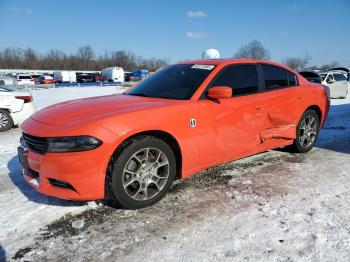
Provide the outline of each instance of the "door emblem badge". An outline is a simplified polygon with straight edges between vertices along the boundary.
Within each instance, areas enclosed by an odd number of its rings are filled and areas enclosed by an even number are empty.
[[[189,123],[190,127],[194,128],[195,126],[196,128],[196,119],[192,119],[194,118],[190,119]]]

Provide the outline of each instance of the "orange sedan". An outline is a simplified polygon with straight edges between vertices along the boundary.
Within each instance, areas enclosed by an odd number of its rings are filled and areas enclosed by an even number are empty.
[[[161,199],[169,189],[175,179],[187,177],[201,170],[271,149],[289,146],[294,151],[304,153],[308,151],[315,145],[320,128],[324,124],[329,108],[329,91],[327,87],[309,82],[289,68],[272,62],[240,59],[241,60],[200,60],[176,64],[164,68],[122,94],[68,101],[42,109],[21,125],[23,134],[18,152],[23,167],[25,179],[39,192],[64,199],[79,200],[111,199],[122,207],[132,209],[146,207]]]

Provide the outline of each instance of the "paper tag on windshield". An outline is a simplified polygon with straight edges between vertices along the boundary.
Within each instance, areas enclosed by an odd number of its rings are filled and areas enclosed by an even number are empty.
[[[212,65],[206,65],[200,64],[196,64],[191,67],[191,68],[198,69],[211,70],[216,66]]]

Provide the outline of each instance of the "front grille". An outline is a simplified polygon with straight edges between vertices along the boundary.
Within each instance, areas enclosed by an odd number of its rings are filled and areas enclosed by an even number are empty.
[[[23,133],[23,139],[26,145],[30,151],[40,154],[45,154],[47,151],[48,140],[45,138],[32,136],[27,134]]]

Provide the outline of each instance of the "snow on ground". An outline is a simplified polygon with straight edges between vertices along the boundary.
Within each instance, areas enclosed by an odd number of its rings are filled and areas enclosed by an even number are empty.
[[[156,260],[171,261],[349,261],[350,253],[350,145],[350,99],[343,100],[333,100],[328,120],[320,135],[317,147],[307,154],[291,154],[282,150],[276,150],[257,155],[204,171],[190,178],[175,184],[171,192],[159,203],[146,209],[135,211],[117,210],[94,203],[80,203],[60,200],[38,194],[22,181],[15,147],[20,136],[18,128],[0,135],[0,206],[0,254],[10,259],[14,257],[30,261],[53,260],[66,260],[83,261],[87,260],[150,261]],[[45,95],[45,90],[32,91],[39,107],[61,96],[62,100],[87,95],[118,92],[110,89],[93,88],[88,91],[84,88],[77,91],[69,88],[70,94],[66,96],[64,90],[46,90],[50,95]],[[82,228],[76,229],[71,226],[72,222],[83,222]]]
[[[0,246],[6,247],[6,250],[15,250],[21,241],[26,242],[29,238],[29,234],[37,231],[39,227],[51,222],[68,212],[80,212],[90,205],[95,206],[94,202],[86,203],[79,203],[61,200],[56,198],[44,196],[34,191],[24,180],[20,175],[21,171],[17,156],[17,146],[19,145],[20,133],[19,128],[15,128],[7,132],[0,134],[0,226]],[[86,87],[82,88],[60,88],[52,89],[32,90],[33,99],[37,108],[39,109],[55,103],[67,100],[94,96],[98,96],[119,93],[126,89],[116,87]],[[1,260],[1,251],[0,253],[0,262]]]

